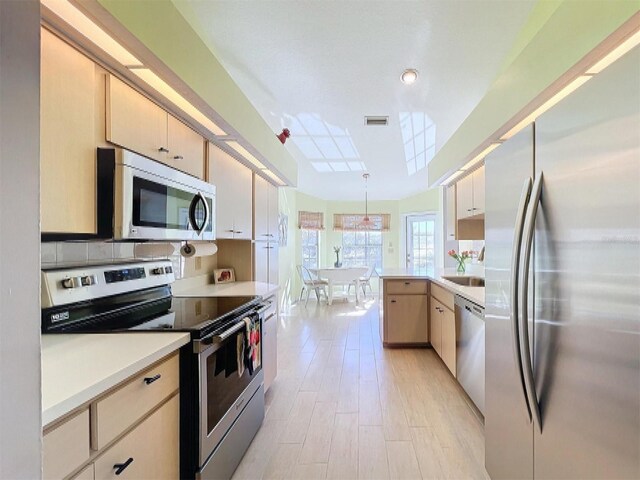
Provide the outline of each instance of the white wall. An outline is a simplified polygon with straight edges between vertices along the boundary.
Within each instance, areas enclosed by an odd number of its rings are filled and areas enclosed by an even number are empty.
[[[40,6],[37,0],[0,1],[0,479],[33,479],[41,477],[41,419],[40,306],[39,269],[40,255],[39,200],[39,134]]]

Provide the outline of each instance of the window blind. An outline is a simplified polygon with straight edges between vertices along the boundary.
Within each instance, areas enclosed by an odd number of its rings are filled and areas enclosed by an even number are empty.
[[[362,225],[364,218],[364,214],[334,214],[334,220],[333,229],[337,231],[381,231],[383,232],[390,231],[390,214],[369,214],[370,226]]]
[[[298,229],[317,230],[324,230],[324,215],[322,212],[318,212],[298,211]]]

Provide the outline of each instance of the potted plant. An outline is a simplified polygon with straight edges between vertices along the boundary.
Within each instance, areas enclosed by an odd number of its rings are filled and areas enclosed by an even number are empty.
[[[336,252],[336,263],[335,261],[334,266],[335,268],[339,268],[342,266],[342,262],[341,264],[339,256],[341,249],[341,247],[339,246],[335,246],[333,247],[335,254]]]
[[[465,262],[470,259],[473,253],[472,251],[465,251],[458,253],[454,250],[448,251],[448,255],[455,259],[458,263],[457,268],[457,273],[465,273]]]

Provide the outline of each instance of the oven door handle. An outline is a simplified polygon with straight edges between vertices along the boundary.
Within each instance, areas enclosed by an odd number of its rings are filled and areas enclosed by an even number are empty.
[[[239,322],[239,323],[228,329],[218,335],[213,336],[213,339],[214,343],[220,342],[223,341],[232,335],[240,330],[245,327],[245,323],[243,318],[243,320]]]

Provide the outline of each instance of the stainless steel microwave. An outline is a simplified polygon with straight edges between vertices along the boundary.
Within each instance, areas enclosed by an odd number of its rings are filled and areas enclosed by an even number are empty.
[[[185,173],[127,150],[112,148],[98,148],[98,235],[103,238],[110,238],[117,240],[215,240],[215,186]]]

